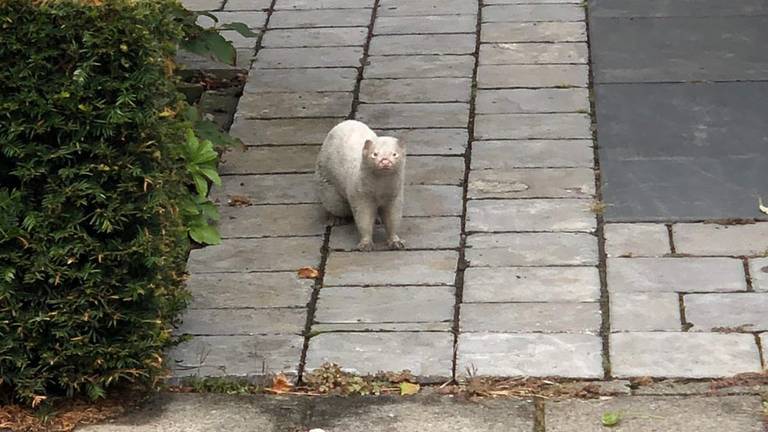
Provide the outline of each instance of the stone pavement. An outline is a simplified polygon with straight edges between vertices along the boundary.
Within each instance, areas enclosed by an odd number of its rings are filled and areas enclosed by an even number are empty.
[[[217,431],[238,432],[305,432],[320,429],[325,432],[392,431],[403,432],[417,431],[452,432],[597,432],[609,430],[620,432],[762,432],[766,431],[760,397],[753,395],[691,396],[622,396],[596,400],[539,401],[508,399],[486,399],[471,401],[431,394],[413,397],[343,398],[321,398],[265,396],[233,396],[202,394],[165,394],[149,402],[143,410],[106,424],[79,428],[83,432],[201,432]],[[606,413],[620,413],[620,423],[614,428],[602,427],[601,418]]]
[[[175,376],[234,376],[258,379],[278,371],[297,377],[329,360],[357,373],[408,369],[425,381],[442,381],[467,374],[553,376],[594,379],[641,376],[706,378],[761,371],[765,366],[768,324],[768,223],[729,225],[663,219],[660,223],[605,223],[601,193],[618,174],[616,164],[601,183],[603,168],[594,144],[585,6],[565,0],[226,0],[184,0],[225,20],[242,21],[262,33],[257,41],[229,35],[252,62],[231,132],[247,145],[246,150],[227,153],[222,164],[223,186],[212,193],[221,205],[223,244],[193,251],[188,262],[193,302],[180,331],[194,337],[171,353]],[[408,145],[406,205],[402,236],[409,247],[404,251],[356,252],[353,226],[326,227],[313,187],[312,169],[319,145],[330,128],[347,117],[362,120],[381,133],[401,137]],[[298,268],[317,267],[323,276],[316,281],[297,278]],[[251,207],[228,206],[234,196],[248,197]],[[630,105],[604,109],[607,116],[633,109]],[[624,129],[607,127],[607,135]],[[652,134],[653,123],[642,126]]]

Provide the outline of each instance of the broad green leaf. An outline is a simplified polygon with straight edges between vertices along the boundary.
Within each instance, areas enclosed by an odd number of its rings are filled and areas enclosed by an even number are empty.
[[[621,420],[621,414],[617,412],[604,412],[601,418],[602,425],[608,427],[612,427],[618,425]]]
[[[205,202],[200,204],[199,207],[200,210],[205,217],[212,220],[217,221],[220,219],[220,214],[218,209],[214,203],[208,200]]]
[[[235,138],[221,131],[216,123],[208,120],[202,120],[195,123],[195,129],[197,134],[200,139],[211,141],[216,146],[227,148],[233,147],[236,145],[242,145],[242,142],[237,138]]]
[[[188,121],[196,122],[200,120],[200,115],[196,107],[191,105],[185,109],[182,113],[183,118]]]
[[[215,23],[218,23],[219,21],[218,17],[211,13],[206,11],[196,11],[195,13],[199,16],[205,16],[212,19]]]
[[[210,48],[210,54],[213,58],[230,65],[235,65],[236,61],[236,51],[230,42],[218,33],[214,32],[210,32],[200,36],[206,39],[206,43]]]
[[[193,179],[195,186],[197,192],[200,197],[205,197],[208,192],[208,182],[203,176],[193,175]]]
[[[215,169],[207,167],[200,167],[200,171],[210,180],[216,185],[220,186],[222,184],[219,175]]]
[[[420,389],[420,385],[407,382],[402,382],[399,384],[400,390],[400,394],[404,396],[407,395],[412,395],[418,393]]]
[[[189,231],[192,239],[199,243],[204,244],[215,245],[221,243],[221,238],[217,230],[213,227],[209,225],[200,226],[190,227]]]
[[[226,24],[220,27],[220,30],[233,30],[237,32],[244,37],[249,38],[253,38],[258,37],[258,34],[252,31],[248,28],[246,24],[239,22],[232,23]]]

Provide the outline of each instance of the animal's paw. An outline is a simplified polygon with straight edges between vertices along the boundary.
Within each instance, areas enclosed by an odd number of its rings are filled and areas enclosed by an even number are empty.
[[[391,240],[387,242],[389,248],[393,250],[401,250],[405,248],[405,242],[398,238],[397,239]]]
[[[364,252],[369,252],[373,250],[373,243],[370,241],[360,241],[357,246],[357,250]]]

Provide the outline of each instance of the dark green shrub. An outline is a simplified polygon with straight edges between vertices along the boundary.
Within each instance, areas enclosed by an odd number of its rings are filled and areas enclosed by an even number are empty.
[[[108,385],[128,381],[152,382],[164,373],[162,351],[174,342],[170,331],[188,298],[183,286],[184,268],[189,246],[179,204],[190,197],[190,177],[182,154],[188,125],[175,113],[185,108],[171,78],[169,60],[184,32],[178,18],[178,4],[170,0],[50,1],[0,0],[0,225],[0,392],[10,390],[16,399],[33,400],[38,396],[84,392],[94,398],[102,395]]]

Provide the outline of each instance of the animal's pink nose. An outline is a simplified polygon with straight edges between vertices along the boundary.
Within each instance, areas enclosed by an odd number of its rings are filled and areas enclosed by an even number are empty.
[[[383,159],[379,162],[378,166],[381,168],[386,168],[384,169],[392,168],[393,164],[391,160],[387,159]]]

